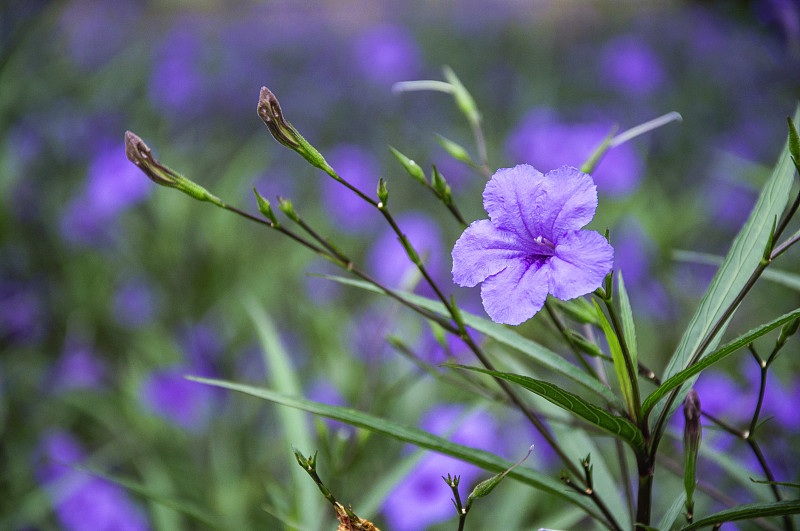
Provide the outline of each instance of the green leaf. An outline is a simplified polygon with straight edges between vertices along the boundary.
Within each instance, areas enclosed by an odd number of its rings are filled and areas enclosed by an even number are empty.
[[[623,278],[622,271],[618,271],[618,293],[622,323],[624,339],[630,353],[632,366],[637,368],[638,360],[638,352],[636,334],[631,304],[625,286]]]
[[[748,332],[709,355],[694,365],[676,374],[664,382],[645,399],[642,405],[642,410],[644,415],[648,414],[659,401],[675,388],[692,378],[708,367],[719,361],[758,338],[779,327],[796,319],[800,318],[800,307],[774,320],[764,324]]]
[[[795,290],[800,291],[800,275],[775,268],[771,266],[762,273],[762,278],[790,288]],[[723,257],[706,253],[683,250],[673,250],[673,259],[685,262],[717,266],[722,263]]]
[[[629,378],[624,355],[618,338],[612,326],[605,315],[595,301],[593,301],[595,309],[600,321],[601,328],[605,335],[610,350],[615,371],[628,412],[634,417],[637,406],[634,399],[632,383]]]
[[[680,493],[667,510],[657,527],[661,531],[669,531],[683,510],[686,499],[686,494],[685,491]]]
[[[716,513],[681,528],[681,531],[689,531],[722,523],[759,518],[797,514],[800,514],[800,500],[790,500],[770,503],[758,503],[742,505]]]
[[[645,443],[641,431],[628,419],[616,416],[584,400],[578,396],[568,392],[551,383],[521,375],[487,370],[481,368],[450,364],[445,364],[444,366],[466,369],[500,378],[520,386],[544,398],[550,402],[570,412],[603,430],[616,436],[627,442],[636,450],[641,449]]]
[[[427,179],[421,167],[413,160],[406,156],[395,148],[390,146],[390,151],[401,164],[409,175],[424,185],[428,184]]]
[[[547,368],[570,379],[596,394],[615,406],[621,409],[623,405],[610,389],[597,380],[588,375],[579,368],[567,361],[562,357],[539,344],[524,337],[514,330],[461,310],[466,325],[478,332],[490,337],[499,343],[516,349]],[[446,317],[450,317],[449,313],[440,302],[408,292],[399,292],[401,296],[412,303]],[[320,275],[321,277],[376,293],[383,293],[372,284],[366,282],[333,275]]]
[[[436,134],[436,140],[453,158],[469,165],[474,166],[475,164],[468,152],[463,146],[441,135]]]
[[[498,473],[510,468],[514,464],[486,451],[456,444],[417,428],[406,426],[350,408],[329,405],[293,397],[268,389],[228,381],[189,376],[190,380],[239,392],[342,422],[424,448],[448,455],[480,467],[488,471]],[[509,477],[540,490],[565,499],[580,507],[590,515],[599,520],[603,519],[589,499],[567,490],[562,482],[527,468],[517,468],[508,474]]]
[[[667,380],[685,369],[705,338],[731,305],[761,260],[765,245],[769,238],[774,219],[780,216],[787,204],[794,177],[794,166],[791,160],[787,141],[770,178],[761,191],[759,198],[748,220],[735,239],[726,257],[716,274],[709,288],[703,297],[666,369],[664,376]],[[727,325],[727,321],[706,350],[705,357],[716,346]],[[677,396],[671,407],[670,413],[680,405],[688,389],[684,388]],[[795,122],[800,121],[800,106],[795,112]]]
[[[454,98],[457,105],[468,121],[474,127],[479,126],[481,119],[481,115],[473,98],[458,78],[453,70],[448,66],[444,66],[443,71],[445,79],[452,85]]]
[[[274,324],[262,307],[255,299],[251,298],[246,301],[247,309],[254,323],[262,348],[265,366],[267,367],[271,385],[281,392],[288,394],[301,394],[301,385],[289,357],[281,342]],[[319,523],[322,514],[315,485],[307,480],[305,472],[297,467],[290,467],[293,481],[292,487],[296,490],[292,517],[301,520],[306,527],[313,527]],[[310,452],[314,445],[307,416],[299,412],[280,408],[278,415],[283,435],[283,449],[288,457],[292,455],[293,445],[305,452]]]

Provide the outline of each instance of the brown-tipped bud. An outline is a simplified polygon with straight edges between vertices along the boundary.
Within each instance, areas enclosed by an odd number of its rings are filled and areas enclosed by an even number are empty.
[[[283,145],[292,149],[296,149],[300,148],[300,143],[298,140],[298,133],[284,118],[278,101],[274,94],[266,87],[262,87],[260,93],[257,110],[258,114],[270,130],[273,137]]]
[[[150,148],[136,135],[130,131],[126,131],[125,136],[125,150],[127,158],[148,176],[151,180],[160,185],[176,188],[179,188],[179,179],[175,173],[158,162],[152,155]]]
[[[684,402],[684,414],[685,418],[684,439],[686,450],[695,453],[698,451],[701,435],[701,407],[698,393],[692,388],[688,393]]]

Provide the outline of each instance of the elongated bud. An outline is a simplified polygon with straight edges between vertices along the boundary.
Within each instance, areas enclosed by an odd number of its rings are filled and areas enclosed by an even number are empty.
[[[691,389],[688,394],[684,402],[684,411],[685,421],[684,440],[687,448],[696,453],[699,446],[701,435],[701,410],[699,396],[695,389]]]
[[[794,159],[796,164],[800,164],[800,135],[791,117],[787,117],[788,122],[789,134],[788,139],[790,153]]]
[[[125,149],[127,158],[132,162],[155,183],[167,187],[175,188],[200,201],[207,201],[219,206],[223,206],[223,202],[204,188],[167,167],[154,158],[150,149],[139,137],[130,131],[125,132]]]
[[[693,494],[696,486],[696,463],[701,437],[701,410],[699,397],[697,392],[692,388],[688,393],[684,403],[684,414],[685,418],[684,437],[684,486],[686,494],[686,499],[685,506],[687,511],[686,516],[688,521],[691,522],[693,518],[694,506]]]
[[[795,319],[782,327],[779,338],[777,342],[778,346],[782,347],[791,336],[795,334],[800,326],[800,319]]]
[[[175,188],[179,188],[179,177],[173,171],[159,163],[152,155],[150,148],[142,141],[142,139],[130,131],[126,131],[125,136],[125,150],[127,158],[148,176],[148,177],[157,184]]]
[[[288,217],[295,222],[299,222],[299,217],[295,211],[291,200],[286,198],[278,197],[279,207],[282,212]]]
[[[273,137],[279,142],[285,146],[295,150],[300,148],[300,144],[297,131],[284,119],[282,111],[278,101],[274,94],[266,87],[261,87],[257,110],[258,114],[270,130]]]
[[[427,179],[422,169],[417,163],[394,148],[390,146],[390,151],[401,164],[409,175],[426,186],[428,183]]]
[[[254,186],[253,191],[256,198],[258,209],[262,214],[266,218],[272,222],[273,227],[278,227],[279,223],[272,209],[269,201],[261,196],[258,192]]]
[[[468,164],[475,164],[465,148],[459,144],[441,135],[436,134],[436,141],[455,159]]]
[[[529,457],[535,447],[531,445],[528,450],[527,454],[521,459],[509,468],[502,472],[488,479],[483,481],[476,485],[468,497],[465,507],[466,511],[469,511],[474,501],[478,498],[485,497],[505,478],[507,474],[522,463]]]
[[[380,202],[380,205],[385,206],[388,201],[389,192],[386,183],[383,178],[380,178],[377,190],[377,195]]]
[[[447,183],[445,179],[438,170],[436,166],[432,164],[432,186],[436,194],[442,201],[445,205],[450,206],[453,204],[451,187]]]

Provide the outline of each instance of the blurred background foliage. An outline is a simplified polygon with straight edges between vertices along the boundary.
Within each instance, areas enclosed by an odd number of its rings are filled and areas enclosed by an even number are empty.
[[[483,316],[477,291],[457,289],[450,283],[450,250],[461,229],[424,189],[406,175],[387,149],[391,144],[427,169],[435,163],[450,184],[467,220],[484,217],[480,196],[486,178],[448,157],[435,139],[436,132],[475,151],[470,129],[448,95],[430,92],[392,93],[394,82],[442,78],[441,66],[450,65],[473,95],[483,115],[491,168],[529,162],[544,172],[562,164],[579,165],[615,123],[623,130],[675,109],[685,119],[612,150],[595,173],[601,200],[593,229],[609,228],[638,319],[641,359],[658,372],[664,366],[714,269],[676,262],[674,248],[722,254],[747,215],[779,152],[800,89],[800,6],[792,0],[737,2],[422,1],[196,2],[130,0],[4,1],[0,9],[0,441],[0,527],[14,529],[189,529],[204,524],[100,478],[77,474],[56,463],[83,463],[221,517],[229,528],[332,528],[333,518],[307,478],[295,474],[288,433],[306,433],[306,454],[320,450],[320,473],[334,493],[364,516],[389,529],[453,528],[449,491],[439,475],[463,474],[465,485],[487,475],[446,458],[416,454],[402,444],[302,415],[283,417],[275,407],[183,381],[186,373],[281,387],[286,383],[258,336],[281,340],[301,394],[327,403],[346,404],[516,459],[538,438],[518,416],[460,386],[442,384],[400,354],[403,348],[434,365],[450,356],[471,363],[455,341],[443,343],[418,317],[380,298],[312,276],[337,272],[331,266],[278,234],[154,185],[126,160],[122,140],[126,128],[142,136],[160,160],[233,204],[255,212],[252,186],[267,198],[289,197],[305,220],[333,239],[379,280],[395,287],[414,286],[409,263],[377,212],[367,210],[334,182],[273,141],[255,111],[259,88],[265,84],[278,96],[287,119],[350,181],[371,193],[381,176],[389,183],[391,207],[445,292],[455,291],[463,308]],[[508,481],[470,515],[472,528],[568,527],[579,524],[574,509]],[[782,480],[797,481],[798,356],[781,358],[767,397],[768,429],[789,431],[765,444]],[[747,421],[755,399],[756,365],[742,353],[720,371],[697,382],[703,407],[735,423]],[[756,289],[730,329],[742,331],[798,306],[798,293],[766,283]],[[541,318],[523,325],[524,334],[561,351],[557,333]],[[703,443],[748,460],[746,448],[711,430]],[[542,443],[525,465],[548,471],[551,455]],[[753,493],[725,490],[727,470],[715,486],[735,501],[751,501]],[[796,253],[784,257],[778,267],[797,273]],[[704,463],[709,471],[719,472],[721,463]],[[541,368],[521,366],[543,378]]]

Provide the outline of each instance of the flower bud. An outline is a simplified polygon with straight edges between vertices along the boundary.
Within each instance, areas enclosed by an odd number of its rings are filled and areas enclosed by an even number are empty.
[[[139,137],[130,131],[125,132],[125,149],[127,158],[137,166],[149,178],[157,184],[177,189],[198,200],[210,202],[218,206],[223,206],[223,203],[206,189],[165,166],[153,157],[150,149]]]
[[[386,205],[388,201],[389,192],[386,183],[383,178],[380,178],[377,190],[377,195],[381,205]]]
[[[257,110],[258,114],[270,130],[273,137],[279,142],[285,146],[295,150],[301,147],[298,138],[298,133],[284,118],[278,101],[274,94],[266,87],[261,87]]]
[[[150,148],[142,141],[142,139],[130,131],[126,131],[125,136],[125,150],[127,158],[146,174],[149,178],[157,184],[175,188],[179,188],[179,178],[173,171],[159,163],[152,155]]]
[[[684,414],[685,420],[684,437],[684,441],[687,451],[697,452],[699,446],[701,435],[701,413],[699,396],[696,390],[691,389],[688,393],[684,402]]]

